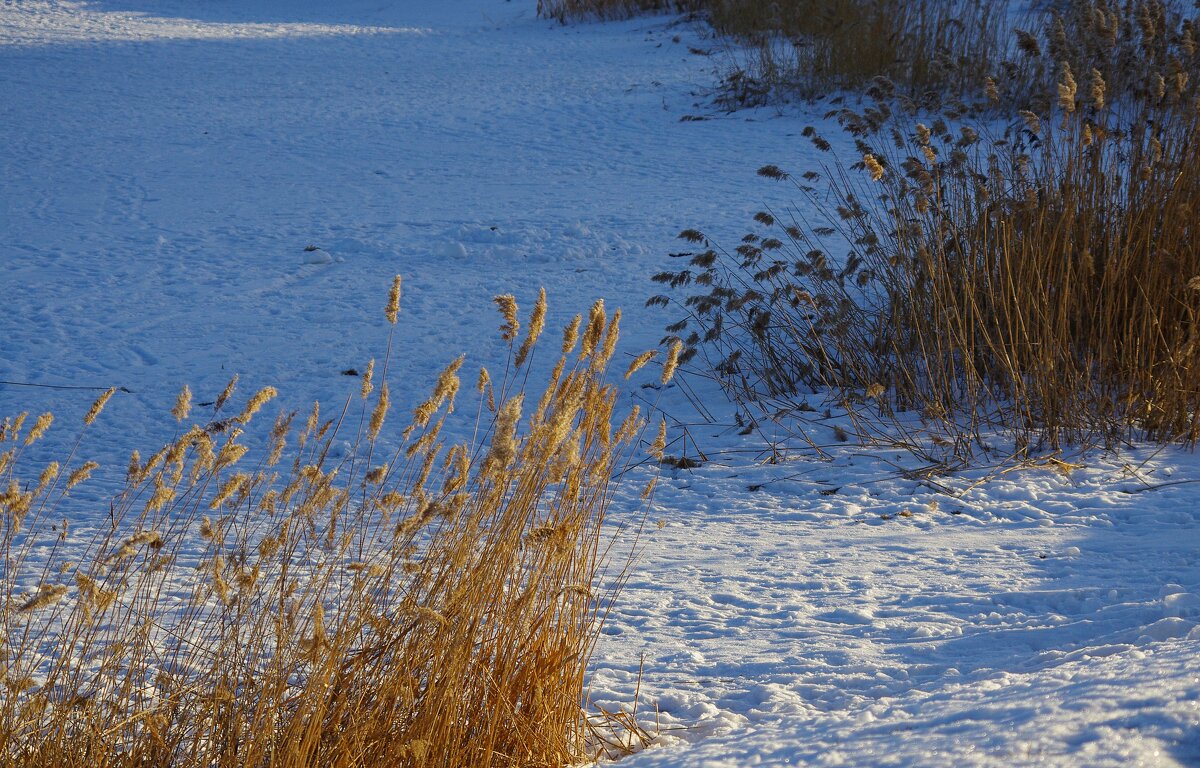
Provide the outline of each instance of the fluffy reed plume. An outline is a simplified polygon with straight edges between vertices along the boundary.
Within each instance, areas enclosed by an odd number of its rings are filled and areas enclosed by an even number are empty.
[[[37,593],[16,610],[21,613],[34,612],[58,603],[67,594],[68,588],[63,585],[42,585]]]
[[[375,360],[371,359],[368,363],[362,377],[360,391],[360,395],[363,400],[367,399],[373,390],[373,384]]]
[[[650,448],[649,453],[656,459],[661,461],[667,444],[667,427],[665,419],[661,419],[657,434]]]
[[[647,350],[634,359],[625,372],[624,377],[627,381],[635,373],[656,356],[658,350]]]
[[[582,321],[582,315],[576,315],[573,319],[571,323],[564,328],[562,340],[562,354],[567,355],[573,350],[578,340],[578,334]]]
[[[239,377],[236,373],[229,381],[225,387],[219,395],[214,403],[214,412],[219,412],[232,395],[238,383]]]
[[[107,403],[116,391],[116,387],[110,388],[101,395],[92,405],[84,418],[84,425],[91,425],[99,415]]]
[[[874,155],[866,153],[863,157],[863,163],[872,181],[878,182],[883,179],[885,172],[883,167]],[[935,158],[929,161],[934,162]]]
[[[607,318],[603,300],[596,300],[591,309],[580,347],[580,358],[589,357],[593,355],[603,335],[606,326]]]
[[[1089,99],[1093,108],[1097,111],[1103,110],[1105,105],[1105,92],[1106,86],[1102,75],[1098,69],[1093,68],[1091,74],[1091,78],[1089,82]]]
[[[1058,106],[1063,113],[1068,115],[1075,111],[1077,86],[1069,63],[1065,61],[1061,63],[1060,78],[1058,84]]]
[[[514,296],[510,294],[496,295],[493,299],[506,323],[500,327],[501,338],[507,341],[515,340],[520,328],[517,304]]]
[[[99,467],[98,463],[91,461],[86,461],[69,475],[66,485],[66,489],[70,490],[88,479],[91,475],[93,471]]]
[[[524,364],[528,355],[536,344],[545,326],[545,318],[547,303],[545,289],[541,288],[533,311],[530,317],[529,326],[524,339],[515,357],[514,363],[519,366]]]
[[[45,435],[53,421],[53,414],[48,412],[39,415],[27,434],[24,444],[27,446],[31,445]]]
[[[278,391],[273,387],[268,386],[258,391],[248,402],[241,413],[233,419],[235,421],[244,424],[248,423],[255,414],[269,401],[278,395]]]
[[[186,383],[180,392],[171,413],[179,423],[188,418],[192,403],[192,394],[190,389]]]
[[[463,358],[448,365],[392,455],[372,461],[389,398],[385,376],[375,404],[348,393],[366,427],[349,453],[331,451],[347,418],[323,422],[317,404],[291,441],[293,413],[279,414],[268,431],[248,418],[270,400],[265,389],[250,400],[236,425],[214,434],[196,426],[145,460],[133,451],[124,488],[109,503],[102,532],[77,532],[61,520],[76,510],[54,484],[59,465],[46,466],[36,488],[27,491],[19,452],[0,473],[0,533],[8,588],[0,592],[4,685],[0,687],[0,764],[17,768],[169,766],[173,768],[439,766],[554,767],[616,756],[620,750],[608,733],[627,730],[634,741],[645,733],[630,715],[587,711],[584,684],[589,655],[624,577],[606,568],[604,522],[613,477],[622,474],[645,424],[637,410],[613,430],[616,395],[604,372],[618,330],[615,317],[582,360],[565,352],[540,401],[541,420],[521,420],[529,364],[517,365],[511,337],[503,381],[480,375],[483,387],[507,393],[504,405],[474,428],[480,440],[443,449]],[[531,350],[546,309],[542,298],[529,321]],[[25,420],[9,419],[0,435],[16,441]],[[70,474],[69,488],[97,467],[89,461]],[[252,460],[263,437],[270,439],[267,459]],[[15,585],[40,584],[32,596]]]
[[[385,418],[390,406],[390,391],[386,381],[381,384],[379,391],[379,395],[375,407],[372,411],[368,429],[368,439],[372,441],[377,440],[382,428]]]
[[[660,383],[664,386],[670,382],[674,376],[681,358],[681,354],[683,350],[683,344],[680,340],[676,339],[672,343],[668,350],[667,356],[664,361],[660,377]]]
[[[395,275],[389,294],[388,302],[385,309],[385,316],[390,324],[395,325],[397,321],[400,308],[402,281],[401,275]]]

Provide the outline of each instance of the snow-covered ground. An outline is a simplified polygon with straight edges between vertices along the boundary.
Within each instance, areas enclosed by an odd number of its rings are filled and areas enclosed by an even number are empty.
[[[555,325],[599,298],[624,309],[625,350],[653,347],[671,317],[643,306],[681,228],[695,226],[732,245],[756,209],[786,205],[785,189],[754,177],[762,163],[803,169],[811,151],[798,132],[816,117],[799,109],[719,114],[706,105],[715,65],[697,29],[667,17],[562,27],[534,18],[534,0],[93,0],[3,0],[0,17],[0,415],[54,409],[60,422],[41,452],[63,456],[95,391],[18,386],[126,387],[109,405],[83,451],[103,463],[92,491],[73,495],[72,527],[102,523],[104,490],[119,481],[130,448],[153,448],[174,429],[166,413],[184,382],[207,401],[237,372],[246,390],[273,383],[291,407],[341,402],[358,384],[340,373],[380,354],[387,334],[381,311],[391,274],[406,278],[392,399],[413,404],[444,363],[462,351],[477,365],[498,359],[492,295],[511,291],[528,307],[539,286],[548,288]],[[857,765],[1200,765],[1200,462],[1187,453],[1148,449],[1071,458],[1082,469],[1026,468],[990,478],[987,466],[937,479],[952,495],[897,470],[914,461],[887,451],[838,449],[829,462],[801,455],[773,465],[761,440],[702,422],[681,392],[671,388],[660,401],[672,420],[686,423],[710,462],[663,475],[630,581],[594,658],[593,697],[604,704],[628,703],[640,683],[643,723],[663,729],[658,744],[626,761],[629,766]],[[639,514],[633,487],[617,497],[613,519]],[[730,410],[696,382],[720,422]],[[635,380],[627,398],[648,396]]]

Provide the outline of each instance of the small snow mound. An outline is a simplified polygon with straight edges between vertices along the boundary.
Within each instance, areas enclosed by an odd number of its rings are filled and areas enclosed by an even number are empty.
[[[1180,592],[1163,597],[1164,615],[1169,618],[1200,618],[1200,595],[1192,593]]]
[[[455,258],[465,258],[467,255],[467,250],[463,243],[456,241],[443,241],[433,248],[433,255],[440,258],[450,259]]]
[[[511,244],[515,242],[516,238],[501,231],[498,226],[494,226],[475,224],[462,224],[454,230],[452,236],[460,241],[484,244]]]
[[[326,265],[334,263],[334,259],[331,254],[321,249],[316,249],[305,253],[304,264],[315,265]]]
[[[1195,623],[1178,617],[1168,617],[1155,622],[1144,628],[1142,635],[1138,639],[1140,644],[1147,640],[1160,641],[1187,637],[1196,625]]]

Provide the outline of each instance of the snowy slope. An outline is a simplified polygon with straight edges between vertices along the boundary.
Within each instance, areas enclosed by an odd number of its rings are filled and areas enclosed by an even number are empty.
[[[207,401],[237,372],[246,390],[273,383],[292,407],[341,402],[358,384],[340,373],[380,354],[387,334],[380,313],[391,274],[406,278],[392,399],[411,404],[445,362],[462,351],[476,364],[497,360],[491,295],[511,291],[528,307],[539,286],[547,286],[555,325],[600,297],[625,310],[626,351],[655,345],[668,316],[642,306],[682,227],[696,226],[731,245],[756,209],[785,205],[784,190],[754,177],[763,163],[804,168],[810,146],[797,136],[814,115],[765,111],[715,115],[704,99],[714,66],[696,29],[668,18],[562,27],[535,19],[533,1],[247,0],[6,0],[0,9],[0,264],[6,300],[0,319],[0,382],[126,388],[106,410],[84,451],[104,465],[91,492],[76,495],[73,526],[100,524],[105,486],[117,482],[129,448],[152,448],[174,429],[166,412],[184,382]],[[768,465],[764,445],[719,425],[690,428],[711,462],[663,476],[630,583],[594,659],[593,697],[627,704],[640,679],[644,722],[663,728],[659,744],[627,761],[630,766],[859,765],[1200,765],[1200,463],[1174,450],[1071,458],[1082,470],[1027,469],[988,479],[987,467],[939,480],[965,493],[949,496],[895,470],[912,460],[884,452],[835,451],[832,462],[799,455]],[[61,422],[42,452],[61,457],[95,392],[28,387],[0,383],[0,415],[54,409]],[[701,419],[674,388],[661,401],[671,418],[695,425]],[[633,490],[617,498],[615,519],[637,514]],[[719,422],[729,416],[715,392],[704,393]],[[658,397],[633,383],[628,398]]]

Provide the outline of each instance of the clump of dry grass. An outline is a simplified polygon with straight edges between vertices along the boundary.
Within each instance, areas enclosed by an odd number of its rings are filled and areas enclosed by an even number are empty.
[[[1003,60],[1008,0],[539,0],[538,15],[563,21],[578,18],[626,18],[643,12],[701,12],[718,34],[728,38],[721,101],[735,107],[793,98],[810,99],[862,86],[878,75],[897,82],[910,98],[937,97],[947,91],[959,96],[983,91],[985,79]]]
[[[732,254],[709,247],[689,254],[690,267],[655,278],[689,294],[681,303],[689,315],[668,329],[686,336],[691,356],[701,352],[735,398],[773,413],[803,411],[805,390],[824,387],[855,416],[864,435],[942,444],[965,456],[995,427],[1013,434],[1016,453],[1071,443],[1116,444],[1132,436],[1194,445],[1200,435],[1200,243],[1195,236],[1196,211],[1200,211],[1200,104],[1192,97],[1112,105],[1102,73],[1075,74],[1068,63],[1057,71],[1052,112],[1023,111],[999,139],[984,139],[984,129],[945,121],[899,123],[887,116],[888,84],[875,83],[876,106],[861,113],[843,112],[840,120],[855,144],[856,163],[834,162],[794,177],[771,165],[761,175],[793,182],[821,219],[805,219],[798,209],[787,222],[766,211],[755,216],[759,225]],[[809,128],[805,132],[820,151],[831,151],[830,143]],[[682,237],[708,247],[703,234],[690,229]]]
[[[1047,5],[1046,12],[1032,16],[1028,30],[1016,29],[1016,54],[999,68],[995,81],[1005,100],[1042,113],[1051,107],[1054,91],[1046,87],[1058,81],[1065,65],[1083,86],[1098,79],[1105,84],[1105,100],[1114,105],[1142,104],[1156,106],[1179,106],[1195,94],[1200,70],[1200,12],[1188,17],[1179,3],[1162,0],[1061,0]]]
[[[573,19],[587,18],[606,19],[625,19],[642,13],[679,12],[694,10],[701,4],[701,0],[538,0],[537,13],[540,17],[551,18],[563,23]]]
[[[981,91],[986,77],[1003,57],[1008,0],[744,0],[710,0],[705,4],[714,30],[738,43],[728,49],[730,63],[723,77],[726,101],[735,106],[796,98],[813,99],[839,91],[859,89],[878,76],[890,78],[909,99],[939,98],[946,93],[960,96]]]
[[[0,545],[4,553],[0,665],[0,762],[12,766],[558,766],[591,758],[616,742],[598,740],[582,704],[585,666],[621,575],[603,578],[606,545],[601,530],[613,477],[644,426],[637,410],[615,423],[615,388],[605,382],[618,327],[597,304],[586,333],[602,340],[579,352],[569,341],[540,400],[526,400],[526,368],[513,362],[500,382],[480,375],[482,440],[447,446],[443,433],[459,393],[461,358],[444,369],[429,399],[412,411],[399,448],[382,456],[384,425],[396,417],[387,396],[387,359],[331,419],[316,405],[306,414],[280,413],[261,452],[249,449],[247,432],[275,390],[261,390],[232,418],[222,410],[237,398],[232,381],[215,411],[148,458],[134,452],[106,530],[80,536],[63,521],[65,492],[91,464],[54,463],[29,475],[22,455],[50,424],[46,415],[26,429],[24,415],[4,422],[0,448]],[[507,333],[510,355],[528,357],[545,313],[544,293],[522,338]],[[331,445],[350,436],[358,447],[345,458],[332,459]],[[193,410],[187,388],[172,411],[184,424]],[[386,312],[395,324],[400,296],[397,282]],[[637,726],[618,714],[609,724]]]

